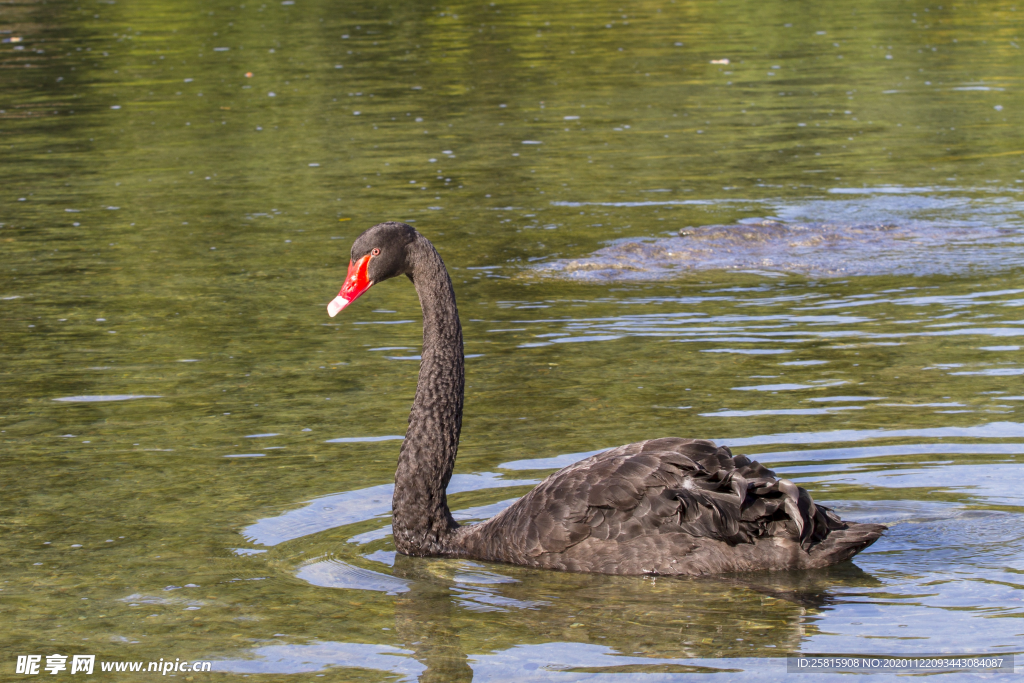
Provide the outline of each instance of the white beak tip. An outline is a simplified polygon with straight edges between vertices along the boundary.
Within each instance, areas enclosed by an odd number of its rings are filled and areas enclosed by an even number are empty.
[[[330,317],[334,317],[344,308],[349,304],[349,301],[339,295],[329,303],[327,308]]]

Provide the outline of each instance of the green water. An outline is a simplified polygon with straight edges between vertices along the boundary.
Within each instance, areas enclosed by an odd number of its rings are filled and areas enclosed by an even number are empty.
[[[569,2],[561,3],[183,2],[11,2],[0,7],[0,552],[0,671],[13,678],[18,655],[95,654],[98,661],[208,660],[215,671],[191,679],[392,680],[668,681],[720,671],[730,680],[779,680],[792,653],[1024,653],[1022,528],[1024,231],[1024,8],[1012,3]],[[324,308],[340,287],[353,237],[381,220],[409,221],[435,243],[453,275],[467,342],[467,409],[450,502],[466,518],[485,518],[578,454],[660,435],[712,438],[755,456],[852,519],[893,523],[885,537],[853,562],[821,572],[677,580],[570,575],[464,562],[395,558],[387,525],[398,439],[403,433],[416,381],[420,313],[413,288],[398,281],[380,285],[332,321]],[[869,275],[826,277],[767,266],[582,279],[562,271],[631,241],[668,239],[681,229],[763,217],[791,222],[899,225],[926,267],[908,275],[867,247],[843,258],[875,266]]]

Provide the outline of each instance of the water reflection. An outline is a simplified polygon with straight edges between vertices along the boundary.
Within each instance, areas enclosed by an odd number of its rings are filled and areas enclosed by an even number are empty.
[[[1024,423],[990,423],[973,427],[945,427],[922,429],[837,430],[824,432],[783,433],[745,437],[718,439],[722,444],[737,448],[783,444],[806,444],[856,442],[874,439],[916,438],[940,438],[954,437],[999,439],[1024,437]],[[1023,452],[1024,444],[1018,443],[993,444],[919,443],[915,444],[896,444],[873,447],[869,446],[777,452],[759,453],[757,459],[767,464],[786,460],[815,461],[839,458],[867,458],[885,455],[932,454],[1015,454]],[[605,450],[599,450],[565,454],[549,458],[509,461],[498,466],[503,469],[518,470],[538,470],[562,468]]]
[[[162,398],[161,396],[153,395],[132,395],[127,394],[123,395],[103,395],[81,396],[75,396],[55,398],[53,400],[59,402],[83,402],[87,403],[115,401],[123,401],[148,398]]]
[[[313,585],[332,588],[346,588],[362,590],[380,591],[390,596],[410,591],[408,583],[383,573],[354,566],[335,558],[317,558],[301,566],[296,573],[297,577]]]
[[[272,673],[324,670],[333,667],[368,668],[400,674],[405,681],[499,680],[512,674],[519,680],[563,680],[561,674],[629,673],[652,681],[665,674],[732,671],[739,680],[758,679],[784,665],[769,658],[796,652],[897,653],[1013,652],[1016,644],[999,642],[1000,620],[989,617],[1021,615],[1021,586],[1014,576],[1021,571],[1019,515],[990,511],[973,511],[943,502],[865,501],[844,503],[843,516],[862,521],[885,521],[894,525],[878,544],[852,562],[817,571],[744,574],[694,579],[621,577],[550,572],[456,560],[412,558],[380,550],[366,557],[392,566],[388,573],[366,570],[335,559],[318,560],[299,569],[300,576],[309,567],[333,567],[337,574],[321,584],[351,591],[380,591],[393,598],[395,641],[379,645],[358,645],[344,642],[261,645],[236,659],[218,662],[218,670]],[[899,630],[922,617],[934,622],[928,637],[910,638]],[[955,576],[969,564],[985,595]],[[863,640],[885,633],[891,641]],[[919,610],[939,612],[930,618]]]
[[[213,661],[213,671],[247,674],[293,674],[319,672],[339,666],[388,672],[399,675],[401,681],[415,681],[425,668],[412,658],[413,651],[385,645],[337,642],[312,642],[303,644],[277,644],[265,645],[239,653],[238,658]]]
[[[395,606],[395,628],[400,641],[413,652],[416,659],[425,669],[419,680],[424,682],[457,683],[472,681],[474,677],[458,627],[453,620],[455,583],[438,576],[434,562],[398,556],[394,568],[395,574],[410,582],[411,590],[397,599]]]
[[[271,546],[326,530],[358,523],[386,515],[390,512],[393,483],[322,497],[301,508],[287,512],[279,516],[262,519],[244,530],[242,535],[251,542],[267,546]],[[453,475],[447,490],[449,494],[493,488],[501,488],[537,484],[537,480],[530,479],[516,480],[504,479],[493,473]]]
[[[543,680],[558,673],[615,673],[650,674],[729,671],[738,672],[772,665],[759,659],[769,649],[782,654],[799,650],[802,642],[814,632],[814,616],[837,601],[837,595],[877,588],[881,582],[851,564],[813,572],[770,573],[697,580],[632,578],[541,572],[506,566],[485,569],[476,563],[397,556],[392,583],[403,586],[394,599],[394,627],[399,646],[330,642],[260,645],[239,658],[217,661],[215,670],[254,673],[291,673],[341,667],[369,668],[399,674],[403,680],[436,681],[502,680]],[[466,632],[466,620],[482,612],[497,612],[501,620],[478,622],[472,632]]]

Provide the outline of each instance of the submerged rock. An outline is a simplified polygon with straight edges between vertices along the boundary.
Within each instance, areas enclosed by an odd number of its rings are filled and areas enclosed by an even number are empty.
[[[734,224],[683,228],[677,236],[657,239],[628,239],[616,241],[584,258],[550,262],[536,267],[549,274],[576,279],[610,280],[619,279],[663,279],[694,270],[774,271],[798,273],[815,277],[833,277],[895,273],[919,275],[962,272],[975,267],[1009,267],[1020,262],[1024,248],[1024,236],[1018,230],[970,226],[959,227],[930,225],[918,222],[902,225],[891,223],[845,223],[787,222],[770,219],[757,219]]]

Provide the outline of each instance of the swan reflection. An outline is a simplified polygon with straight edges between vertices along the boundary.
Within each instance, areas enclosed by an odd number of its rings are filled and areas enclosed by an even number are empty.
[[[392,588],[393,630],[387,644],[344,642],[352,633],[352,625],[340,622],[334,628],[338,641],[319,640],[302,644],[266,643],[215,663],[214,670],[242,673],[317,673],[340,667],[389,672],[402,681],[457,682],[500,680],[565,680],[565,674],[615,673],[639,680],[656,680],[670,674],[729,672],[733,680],[785,669],[784,654],[801,651],[801,644],[816,633],[818,616],[845,595],[880,586],[879,580],[850,563],[812,571],[778,572],[700,578],[647,578],[549,572],[506,565],[489,565],[461,560],[412,558],[397,554],[390,575],[374,572],[391,583],[363,587],[378,591]],[[765,650],[779,652],[779,660],[764,659]]]

